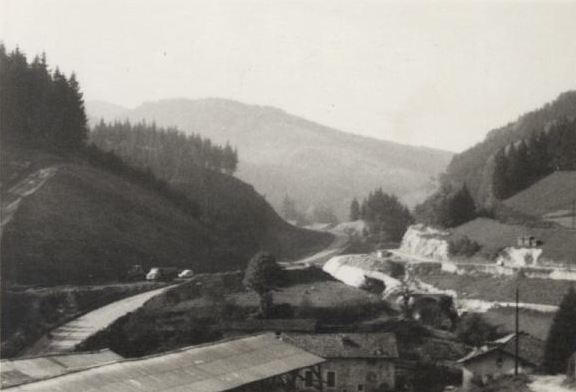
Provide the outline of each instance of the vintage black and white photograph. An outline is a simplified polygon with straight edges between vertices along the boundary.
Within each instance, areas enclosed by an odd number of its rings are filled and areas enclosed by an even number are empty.
[[[0,0],[0,391],[17,392],[576,392],[576,0]]]

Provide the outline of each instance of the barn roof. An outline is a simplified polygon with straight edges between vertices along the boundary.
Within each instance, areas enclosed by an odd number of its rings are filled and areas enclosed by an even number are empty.
[[[285,341],[293,344],[324,358],[374,358],[389,359],[398,358],[398,353],[395,335],[391,333],[381,333],[332,333],[322,334],[288,333],[282,335]]]
[[[100,350],[100,351],[77,353],[56,354],[42,357],[33,357],[2,360],[0,363],[0,386],[3,388],[32,382],[47,378],[53,377],[82,369],[117,361],[123,359],[122,357],[109,350]]]
[[[156,392],[166,391],[175,392],[193,391],[198,392],[215,392],[226,391],[244,385],[298,369],[322,363],[324,359],[278,339],[274,334],[269,333],[237,339],[190,347],[167,353],[136,359],[130,359],[61,376],[12,388],[9,391],[97,392],[135,392],[139,391]]]
[[[519,359],[525,363],[526,363],[536,366],[540,364],[542,360],[545,345],[543,341],[527,333],[521,332],[519,342]],[[512,333],[502,338],[489,343],[488,345],[478,350],[473,351],[463,358],[457,362],[463,363],[468,362],[492,352],[501,352],[511,356],[515,356],[516,334]]]

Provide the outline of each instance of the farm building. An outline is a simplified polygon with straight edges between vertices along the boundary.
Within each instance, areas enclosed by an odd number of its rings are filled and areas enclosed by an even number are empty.
[[[396,385],[395,364],[398,358],[398,354],[395,335],[391,333],[340,333],[318,334],[304,334],[291,333],[282,335],[282,340],[295,345],[327,360],[320,367],[322,385],[316,384],[317,375],[309,369],[300,369],[296,385],[300,391],[314,390],[320,387],[325,391],[334,392],[350,392],[361,391],[370,392],[394,390]]]
[[[542,245],[542,241],[541,241],[534,236],[528,235],[523,235],[518,237],[517,242],[517,246],[520,247],[536,247]]]
[[[462,366],[464,388],[470,388],[476,380],[479,382],[485,383],[504,375],[514,374],[515,368],[515,356],[516,334],[511,334],[503,338],[490,343],[483,347],[472,352],[458,361]],[[544,342],[526,333],[519,333],[519,373],[531,373],[541,362],[544,349]]]
[[[269,333],[185,348],[166,353],[135,359],[125,359],[103,365],[2,389],[14,392],[34,391],[101,392],[131,392],[140,391],[155,392],[168,391],[172,392],[183,391],[207,392],[238,391],[246,392],[266,390],[270,392],[295,385],[299,372],[311,372],[313,383],[321,384],[314,376],[320,374],[320,365],[325,362],[323,358],[281,340],[275,334]]]

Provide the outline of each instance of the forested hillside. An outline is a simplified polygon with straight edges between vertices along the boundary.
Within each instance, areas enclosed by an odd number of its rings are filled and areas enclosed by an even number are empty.
[[[36,58],[29,64],[24,54],[17,50],[7,53],[3,45],[0,49],[0,80],[2,199],[2,235],[1,254],[3,287],[14,283],[50,285],[72,283],[89,283],[122,280],[133,265],[151,266],[174,266],[202,271],[241,269],[250,257],[260,249],[271,251],[281,258],[303,255],[324,246],[330,239],[329,235],[298,229],[284,222],[252,187],[230,176],[236,169],[237,153],[230,145],[220,146],[198,136],[184,136],[174,130],[157,129],[153,126],[102,125],[101,133],[126,149],[117,153],[87,144],[88,130],[82,94],[74,76],[67,77],[58,70],[50,71],[44,56]]]
[[[200,134],[223,146],[228,141],[240,151],[237,177],[253,185],[278,211],[282,210],[283,202],[287,195],[299,211],[311,211],[311,216],[319,215],[312,211],[333,211],[340,220],[347,219],[350,200],[356,195],[367,194],[374,189],[382,187],[385,192],[396,194],[405,203],[412,205],[422,200],[437,188],[435,177],[444,170],[452,155],[448,152],[421,147],[409,146],[346,133],[293,115],[276,108],[244,104],[240,102],[216,98],[195,100],[176,99],[145,103],[134,109],[115,114],[99,102],[88,106],[88,112],[92,117],[101,115],[114,114],[108,120],[118,119],[122,121],[127,118],[134,123],[144,120],[166,127],[175,126],[187,134]]]
[[[495,217],[516,224],[528,224],[542,227],[550,225],[539,223],[540,217],[534,217],[529,208],[514,209],[514,203],[501,203],[554,172],[576,170],[576,91],[562,93],[555,101],[537,110],[521,116],[517,121],[489,133],[484,141],[454,157],[446,172],[441,189],[416,208],[415,212],[418,220],[425,223],[446,227],[453,227],[479,216]]]
[[[489,132],[484,141],[455,156],[447,168],[447,182],[466,184],[475,200],[482,202],[492,197],[505,198],[528,186],[552,171],[574,169],[574,153],[576,149],[575,124],[573,119],[576,115],[576,91],[570,91],[562,94],[555,100],[539,109],[522,116],[514,122]],[[498,166],[498,176],[494,178],[495,166]],[[502,184],[502,177],[509,184]]]

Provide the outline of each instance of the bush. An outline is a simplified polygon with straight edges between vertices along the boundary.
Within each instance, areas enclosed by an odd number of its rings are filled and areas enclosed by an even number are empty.
[[[461,256],[470,257],[480,251],[481,247],[477,242],[471,240],[466,236],[464,236],[455,240],[450,240],[448,245],[448,249],[450,256]]]
[[[386,288],[385,284],[381,280],[365,276],[365,280],[364,283],[361,288],[362,289],[372,294],[379,295],[380,295],[384,292]]]
[[[455,331],[458,338],[463,342],[470,345],[478,347],[489,341],[495,340],[498,336],[498,327],[490,323],[481,315],[477,313],[473,313],[463,316],[460,320]]]

